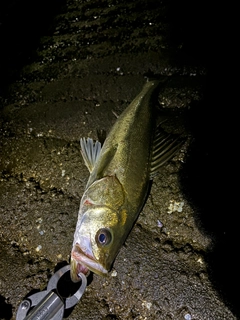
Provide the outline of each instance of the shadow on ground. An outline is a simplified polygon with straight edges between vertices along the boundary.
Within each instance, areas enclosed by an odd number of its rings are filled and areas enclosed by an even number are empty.
[[[233,209],[234,197],[234,187],[230,181],[234,175],[234,169],[232,148],[233,138],[229,131],[229,118],[230,110],[225,110],[222,92],[217,85],[219,81],[216,73],[214,77],[209,77],[207,89],[204,101],[200,104],[192,107],[188,114],[188,126],[194,138],[191,147],[188,152],[188,158],[181,173],[181,184],[185,195],[194,209],[196,216],[196,223],[201,231],[205,234],[209,235],[213,240],[213,246],[209,250],[205,258],[208,264],[209,276],[212,283],[215,288],[224,302],[238,318],[240,315],[240,308],[238,296],[239,276],[238,244],[239,240],[237,205]],[[218,88],[216,93],[214,87]],[[228,108],[232,109],[230,103]]]
[[[9,320],[11,319],[13,314],[12,313],[12,305],[8,303],[7,302],[5,298],[1,295],[0,296],[0,319],[4,319]]]
[[[20,71],[24,65],[29,64],[34,58],[34,54],[39,44],[41,36],[51,33],[51,31],[54,25],[54,18],[62,9],[65,3],[65,0],[39,1],[17,1],[12,0],[10,1],[2,1],[0,5],[0,37],[1,41],[0,60],[0,95],[5,96],[9,85],[17,79]]]

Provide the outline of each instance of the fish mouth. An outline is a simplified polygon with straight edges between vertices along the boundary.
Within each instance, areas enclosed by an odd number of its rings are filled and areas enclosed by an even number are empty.
[[[71,254],[71,267],[70,272],[71,278],[73,282],[77,282],[81,280],[81,278],[77,274],[82,273],[86,275],[89,271],[89,270],[97,274],[101,275],[105,275],[109,272],[94,258],[94,256],[88,252],[84,252],[81,248],[79,244],[77,243],[73,248]]]

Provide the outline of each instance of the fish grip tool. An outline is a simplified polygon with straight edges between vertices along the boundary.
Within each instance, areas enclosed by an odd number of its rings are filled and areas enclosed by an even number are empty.
[[[86,288],[87,284],[87,280],[85,274],[79,273],[78,275],[81,279],[81,283],[79,288],[77,290],[72,296],[65,298],[59,294],[58,287],[59,280],[67,273],[70,271],[70,265],[66,265],[57,271],[50,279],[47,286],[46,290],[36,293],[28,297],[22,301],[17,311],[16,320],[58,320],[63,319],[65,309],[68,309],[76,305],[81,298]]]

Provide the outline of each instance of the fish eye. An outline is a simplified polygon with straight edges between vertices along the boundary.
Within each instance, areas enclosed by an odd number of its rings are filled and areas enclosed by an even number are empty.
[[[112,239],[112,235],[109,229],[105,228],[102,228],[98,230],[96,234],[95,239],[98,245],[100,246],[104,246],[108,245],[111,241]]]

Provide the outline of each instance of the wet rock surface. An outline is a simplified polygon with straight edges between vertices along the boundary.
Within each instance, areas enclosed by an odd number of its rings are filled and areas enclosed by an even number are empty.
[[[34,19],[26,20],[29,24],[25,34],[13,29],[18,27],[8,19],[11,12],[17,18],[17,11],[21,6],[17,1],[2,8],[0,32],[4,36],[1,67],[0,158],[1,179],[0,186],[0,319],[14,319],[19,305],[25,296],[34,290],[44,290],[50,277],[59,266],[68,262],[75,228],[80,199],[88,178],[88,173],[80,154],[79,137],[97,138],[96,129],[104,129],[108,132],[116,119],[141,89],[145,81],[144,75],[161,77],[163,85],[159,95],[159,112],[170,119],[163,125],[167,131],[181,134],[186,137],[186,142],[181,151],[169,163],[164,166],[153,182],[149,198],[132,231],[114,263],[113,270],[107,278],[91,275],[87,289],[80,302],[64,316],[70,319],[188,319],[237,319],[240,313],[237,298],[233,293],[238,279],[238,268],[232,254],[237,250],[236,231],[236,219],[227,208],[228,199],[220,185],[215,165],[215,135],[209,114],[209,64],[206,58],[207,52],[205,40],[207,26],[199,25],[200,18],[207,12],[203,3],[181,5],[174,2],[160,1],[69,1],[59,4],[52,2],[46,18],[46,24],[36,25]],[[20,45],[16,60],[14,52],[17,36]],[[49,4],[43,3],[37,21],[43,21],[39,17]],[[23,10],[18,13],[26,18],[30,15]],[[230,222],[226,223],[224,215],[227,211]],[[27,40],[36,35],[33,45]],[[218,196],[213,196],[213,187]],[[11,66],[10,58],[16,62]]]

